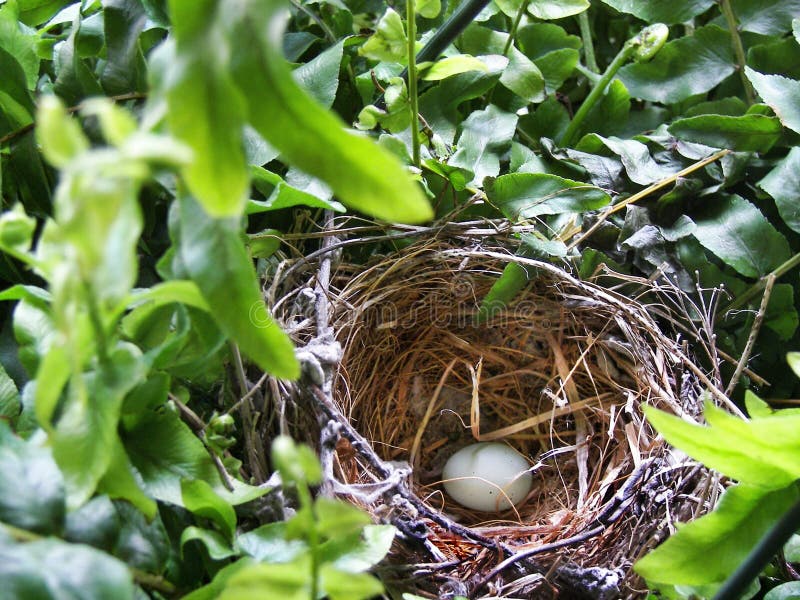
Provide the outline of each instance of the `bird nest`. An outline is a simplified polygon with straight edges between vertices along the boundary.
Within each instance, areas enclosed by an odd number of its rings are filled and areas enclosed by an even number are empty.
[[[665,334],[642,303],[605,287],[582,281],[553,265],[516,256],[503,248],[478,247],[460,240],[424,240],[368,266],[339,265],[332,277],[329,291],[331,327],[343,351],[328,386],[314,386],[311,396],[321,411],[323,463],[333,483],[329,490],[369,510],[377,520],[395,523],[402,533],[382,576],[388,585],[426,597],[593,598],[637,597],[642,586],[630,569],[634,561],[667,534],[673,522],[703,510],[693,491],[702,483],[698,468],[674,455],[646,421],[640,407],[650,405],[678,414],[699,414],[699,390],[712,384],[673,338]],[[496,441],[509,445],[529,460],[534,485],[526,498],[508,511],[493,513],[468,510],[451,499],[443,489],[442,466],[458,449],[478,441]],[[530,283],[509,303],[481,311],[482,302],[511,262],[526,270]],[[631,293],[653,294],[649,282],[627,280]],[[340,423],[326,432],[324,421]]]

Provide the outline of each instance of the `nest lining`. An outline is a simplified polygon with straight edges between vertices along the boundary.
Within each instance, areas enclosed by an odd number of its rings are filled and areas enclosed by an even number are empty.
[[[583,532],[638,465],[653,457],[663,457],[667,451],[643,418],[640,407],[645,403],[678,413],[698,414],[694,374],[685,370],[686,360],[672,340],[663,335],[645,309],[636,302],[578,280],[554,266],[514,257],[501,248],[462,247],[431,239],[412,246],[360,272],[345,266],[333,280],[340,288],[333,302],[333,326],[344,352],[333,393],[340,409],[383,459],[411,462],[413,490],[425,503],[481,535],[523,549],[552,544]],[[497,440],[509,444],[531,460],[535,485],[526,500],[500,515],[471,511],[455,503],[441,489],[441,466],[458,449],[477,440]],[[650,519],[634,518],[568,550],[569,562],[627,570],[662,523],[664,510]],[[475,322],[481,301],[510,261],[520,261],[537,270],[533,283],[484,323]],[[429,537],[445,557],[459,561],[450,574],[464,582],[496,560],[486,548],[434,526]],[[352,452],[339,454],[339,476],[350,484],[374,482],[369,466]],[[675,501],[668,509],[674,516],[682,513]],[[664,485],[681,488],[673,478]]]

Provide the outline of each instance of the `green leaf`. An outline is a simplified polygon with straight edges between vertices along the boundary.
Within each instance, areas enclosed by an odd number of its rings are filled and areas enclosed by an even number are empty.
[[[718,148],[725,148],[741,152],[756,152],[765,153],[779,140],[782,130],[781,124],[778,119],[761,115],[750,114],[741,116],[705,115],[675,120],[668,128],[669,132],[680,139]]]
[[[110,459],[107,470],[99,481],[97,487],[97,492],[107,494],[110,498],[125,500],[135,507],[149,519],[153,519],[157,513],[157,506],[155,501],[147,495],[142,490],[121,441],[115,437],[108,452]]]
[[[30,249],[36,225],[36,220],[27,215],[22,205],[17,204],[10,210],[4,211],[0,217],[0,249],[6,252],[10,253],[19,258],[24,258]]]
[[[61,101],[56,96],[46,95],[40,98],[37,113],[37,124],[36,133],[37,139],[47,160],[56,167],[65,167],[78,155],[88,150],[89,143],[76,120],[69,116]]]
[[[761,213],[755,206],[737,195],[732,195],[709,201],[703,212],[694,219],[697,227],[693,234],[701,244],[742,275],[749,277],[759,277],[765,275],[789,258],[790,252],[788,242]]]
[[[246,213],[253,214],[298,206],[305,206],[328,209],[338,212],[345,212],[345,208],[338,202],[325,200],[290,185],[280,176],[258,166],[251,166],[250,171],[254,187],[268,199],[264,200],[249,200]]]
[[[72,24],[68,39],[57,46],[55,50],[54,65],[57,77],[53,85],[53,91],[69,105],[75,105],[88,96],[103,95],[103,91],[98,80],[97,75],[90,67],[88,61],[83,60],[79,47],[79,38],[84,29],[90,29],[90,17],[85,20],[89,23],[84,28],[84,21],[79,13]],[[97,13],[94,17],[100,17]]]
[[[34,90],[39,73],[39,67],[40,59],[36,52],[36,36],[22,29],[18,22],[18,3],[13,0],[5,2],[0,11],[0,47],[14,57],[24,72],[28,90]]]
[[[219,600],[250,600],[255,597],[270,598],[279,598],[283,600],[309,600],[311,592],[311,569],[309,556],[304,556],[290,563],[274,564],[260,564],[247,566],[239,570],[227,579],[222,593],[218,596]]]
[[[145,366],[138,348],[128,344],[121,344],[111,354],[109,362],[97,371],[74,377],[70,383],[66,401],[51,437],[54,458],[63,472],[67,494],[67,506],[72,509],[79,507],[90,498],[111,463],[123,398],[128,391],[144,378]],[[44,385],[43,381],[39,380],[38,385]]]
[[[526,287],[532,275],[529,271],[532,267],[526,267],[514,262],[509,262],[505,267],[501,276],[495,281],[487,294],[482,301],[477,318],[479,323],[485,323],[494,316],[506,310],[518,293]]]
[[[415,9],[417,14],[427,19],[433,19],[437,17],[441,10],[441,0],[415,0]]]
[[[399,14],[391,8],[387,8],[385,12],[375,27],[375,31],[359,49],[359,54],[372,60],[399,63],[404,65],[407,61],[407,40],[403,21]]]
[[[159,283],[151,287],[134,291],[132,295],[133,304],[139,306],[145,303],[152,303],[152,308],[178,302],[210,313],[211,308],[203,297],[198,287],[193,281],[183,280],[174,280]]]
[[[183,600],[217,600],[228,581],[231,577],[240,571],[252,565],[253,561],[247,558],[242,558],[227,565],[219,570],[215,575],[212,582],[191,592],[183,597]]]
[[[186,143],[194,151],[194,160],[183,169],[183,175],[191,192],[199,201],[207,213],[215,217],[228,217],[241,215],[245,205],[249,184],[242,141],[242,132],[245,121],[245,107],[240,93],[234,84],[229,66],[224,63],[229,51],[225,34],[217,24],[216,13],[221,10],[220,3],[213,0],[170,0],[169,4],[176,44],[175,53],[166,76],[168,83],[166,94],[168,106],[167,119],[171,130],[177,138]]]
[[[3,582],[3,593],[6,597],[24,600],[51,598],[68,598],[78,600],[92,600],[98,598],[112,598],[122,600],[134,600],[134,588],[132,578],[125,564],[103,552],[87,546],[67,543],[54,539],[45,539],[23,544],[15,543],[0,533],[0,578]]]
[[[707,25],[696,30],[694,35],[679,38],[664,45],[652,61],[627,65],[619,71],[619,77],[633,97],[667,103],[675,103],[694,95],[709,91],[729,76],[734,73],[736,68],[727,31],[715,25]]]
[[[140,0],[106,0],[103,4],[103,14],[106,49],[106,62],[101,75],[101,82],[108,95],[123,94],[138,91],[144,93],[147,89],[145,61],[139,43],[139,37],[147,22],[147,14]]]
[[[486,177],[498,175],[500,168],[500,156],[509,146],[517,125],[517,118],[515,114],[506,112],[494,105],[489,105],[486,109],[473,112],[463,123],[463,129],[457,145],[457,150],[449,160],[447,164],[469,170],[474,174],[472,185],[481,185]]]
[[[344,39],[330,47],[310,61],[300,66],[292,72],[293,79],[300,85],[321,105],[330,109],[334,102],[339,82],[339,71],[343,55]]]
[[[181,480],[181,490],[183,505],[186,509],[198,516],[210,519],[221,529],[227,540],[232,541],[236,525],[236,515],[232,506],[216,494],[211,486],[204,480]]]
[[[622,163],[631,181],[643,185],[648,185],[662,180],[673,175],[678,170],[659,164],[653,159],[647,146],[643,143],[636,140],[624,140],[612,137],[607,138],[594,134],[589,134],[583,138],[577,146],[577,150],[593,154],[600,154],[604,147],[620,157]]]
[[[75,0],[18,0],[18,3],[20,12],[19,17],[20,21],[30,26],[35,26],[46,22],[53,16],[63,7],[73,2]]]
[[[580,55],[579,50],[582,45],[580,38],[576,36],[568,34],[563,28],[551,23],[533,23],[520,28],[517,34],[517,39],[521,49],[526,56],[531,59],[541,72],[545,81],[547,94],[551,94],[559,90],[565,80],[571,76],[577,66]]]
[[[651,585],[667,584],[703,585],[723,582],[740,564],[748,554],[750,550],[796,500],[798,496],[795,486],[774,490],[740,484],[727,490],[723,495],[716,509],[711,513],[680,527],[676,533],[655,550],[637,562],[633,569]]]
[[[794,287],[790,284],[776,284],[773,288],[766,311],[764,318],[764,325],[776,333],[782,341],[787,341],[791,339],[797,329],[799,323],[797,311],[795,307],[794,294]]]
[[[786,357],[788,365],[789,365],[793,372],[797,377],[800,377],[800,352],[789,352]]]
[[[800,450],[800,434],[796,428],[800,422],[800,415],[779,415],[748,421],[733,416],[707,402],[705,413],[709,428],[688,423],[679,418],[649,407],[645,408],[647,418],[668,442],[710,467],[742,483],[771,489],[784,488],[800,476],[800,466],[790,460],[790,456]]]
[[[589,8],[589,0],[536,0],[528,5],[528,10],[534,17],[544,20],[554,20],[576,15],[583,12]]]
[[[380,581],[372,575],[361,573],[352,573],[341,571],[329,564],[322,564],[320,572],[322,588],[331,600],[366,600],[380,595],[384,590]]]
[[[346,502],[336,499],[320,497],[315,500],[315,513],[317,521],[317,529],[322,536],[331,539],[347,536],[353,533],[360,533],[363,527],[371,523],[371,519],[367,513]]]
[[[0,421],[6,420],[13,423],[19,415],[22,408],[20,396],[16,386],[13,380],[8,374],[4,367],[0,363]]]
[[[797,17],[800,12],[800,0],[733,0],[731,5],[736,16],[741,30],[764,35],[781,35],[791,30],[792,26],[792,19]]]
[[[437,81],[462,73],[470,71],[483,71],[488,72],[488,67],[483,61],[468,54],[461,54],[444,58],[432,63],[430,67],[426,68],[420,70],[422,79],[426,81]]]
[[[322,481],[322,471],[317,457],[309,447],[303,444],[297,444],[290,436],[282,435],[273,440],[271,448],[271,456],[274,467],[280,472],[283,484],[295,484],[303,482],[314,485]]]
[[[779,585],[770,590],[764,597],[764,600],[800,600],[800,582],[796,581],[790,581]]]
[[[0,419],[0,521],[18,528],[42,534],[57,533],[63,528],[66,509],[63,478],[54,461],[49,449],[40,447],[33,441],[23,441],[12,433],[7,423]]]
[[[272,319],[267,310],[258,285],[255,270],[242,242],[239,219],[213,219],[190,197],[185,195],[180,198],[181,238],[180,252],[184,264],[203,294],[222,330],[235,340],[245,354],[263,369],[281,377],[293,379],[299,375],[299,366],[294,356],[294,350],[290,340]]]
[[[638,18],[650,23],[662,22],[669,25],[683,23],[703,13],[715,4],[715,0],[679,0],[667,3],[661,2],[642,2],[638,0],[601,0],[606,4],[621,12],[632,14]]]
[[[320,547],[320,555],[324,562],[328,562],[341,571],[352,573],[358,573],[365,572],[379,563],[388,553],[394,540],[397,529],[391,525],[366,525],[360,532],[341,538],[334,538],[328,541]]]
[[[800,81],[793,80],[779,75],[764,75],[745,66],[745,72],[755,89],[762,98],[775,112],[784,126],[800,134]]]
[[[237,555],[237,552],[231,547],[230,543],[225,536],[216,531],[209,530],[194,526],[190,526],[185,529],[181,535],[180,540],[180,544],[181,550],[190,541],[196,540],[202,543],[205,547],[210,558],[214,560],[223,560]]]
[[[624,84],[618,79],[614,79],[609,85],[600,99],[589,112],[581,127],[581,132],[593,132],[601,135],[622,133],[630,126],[631,108],[631,98]],[[662,167],[657,165],[655,171],[667,171]]]
[[[293,561],[308,551],[308,546],[305,541],[297,539],[290,540],[286,538],[287,532],[286,521],[267,524],[236,537],[236,548],[260,562],[284,563]]]
[[[345,205],[384,220],[418,222],[430,219],[433,213],[420,188],[393,156],[364,137],[343,130],[343,123],[312,100],[295,84],[281,55],[279,44],[285,14],[273,0],[246,0],[231,20],[229,34],[234,45],[231,63],[234,77],[248,102],[250,123],[279,151],[288,163],[326,182]]]
[[[489,201],[500,209],[506,217],[513,220],[534,218],[540,215],[544,215],[595,210],[609,204],[611,200],[607,193],[601,189],[588,184],[548,174],[516,173],[501,176],[486,186]]]

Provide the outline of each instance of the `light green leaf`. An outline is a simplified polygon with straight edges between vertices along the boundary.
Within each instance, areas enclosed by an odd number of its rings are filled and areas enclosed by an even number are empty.
[[[78,508],[94,493],[98,483],[110,466],[117,437],[117,429],[124,395],[145,377],[146,369],[140,351],[134,345],[120,344],[112,353],[107,364],[96,371],[72,377],[65,404],[51,437],[54,458],[63,472],[67,494],[67,504],[70,509]],[[37,385],[45,385],[40,379]]]
[[[800,378],[800,352],[788,352],[787,355],[787,362],[790,367],[795,375]]]
[[[755,206],[737,195],[732,195],[713,200],[709,199],[706,207],[694,220],[697,226],[693,234],[702,245],[739,273],[747,277],[760,277],[768,273],[790,257],[790,249],[787,241],[762,214]]]
[[[156,502],[143,492],[140,486],[130,462],[120,440],[116,436],[108,452],[110,456],[110,461],[106,472],[98,483],[97,488],[98,493],[103,493],[114,499],[126,500],[149,519],[156,517],[158,508]]]
[[[278,150],[289,164],[325,181],[345,205],[384,220],[418,222],[429,220],[433,213],[419,186],[409,175],[395,157],[366,138],[343,130],[343,123],[309,98],[293,81],[281,53],[280,40],[285,14],[273,0],[247,0],[238,4],[230,19],[229,34],[234,45],[230,63],[235,80],[244,94],[249,107],[249,121],[262,136]]]
[[[227,540],[232,542],[236,524],[236,515],[232,506],[216,494],[213,489],[205,480],[181,480],[181,492],[184,507],[195,515],[209,519],[219,527]]]
[[[703,13],[715,4],[714,0],[677,0],[673,2],[643,2],[639,0],[601,0],[606,4],[621,12],[632,14],[637,17],[649,23],[662,22],[669,25],[683,23]]]
[[[199,288],[193,281],[183,280],[173,280],[159,283],[149,288],[135,290],[132,294],[132,303],[137,306],[149,302],[155,307],[173,303],[179,303],[208,312],[212,310],[202,295]]]
[[[792,31],[795,39],[800,45],[800,18],[796,18],[792,20]]]
[[[308,546],[305,541],[296,539],[286,539],[287,532],[286,521],[267,524],[236,537],[236,547],[242,552],[261,562],[281,563],[294,561],[302,554],[308,552]]]
[[[329,564],[323,564],[320,570],[322,588],[331,600],[366,600],[378,596],[384,591],[383,586],[379,580],[371,575],[363,573],[352,573],[341,571]]]
[[[709,91],[735,72],[736,67],[730,44],[730,38],[727,31],[715,25],[707,25],[696,30],[693,35],[679,38],[664,45],[652,61],[627,65],[619,71],[619,77],[633,97],[667,103],[675,103],[694,95]]]
[[[134,600],[134,587],[132,577],[125,563],[99,550],[80,544],[71,544],[52,538],[25,543],[16,543],[4,534],[0,534],[0,578],[3,582],[3,595],[8,598],[21,599],[68,598],[78,600],[89,600],[99,598],[113,598],[117,600]]]
[[[770,590],[764,597],[764,600],[800,600],[800,581],[790,581],[779,585]]]
[[[681,584],[688,585],[703,585],[721,583],[738,567],[753,547],[769,529],[797,499],[798,493],[794,486],[776,490],[740,484],[726,490],[715,511],[684,525],[671,537],[656,549],[637,562],[634,568],[652,586]]]
[[[0,421],[5,419],[13,424],[19,415],[22,407],[19,393],[13,379],[9,376],[4,367],[0,364]]]
[[[340,203],[330,200],[324,200],[312,194],[289,185],[281,176],[256,166],[251,166],[250,171],[254,187],[268,199],[264,200],[249,200],[245,214],[254,214],[298,206],[305,206],[329,209],[335,212],[345,212],[345,208]]]
[[[426,81],[437,81],[462,73],[470,71],[483,71],[488,72],[489,69],[485,63],[479,59],[467,54],[461,54],[444,58],[437,61],[427,68],[421,71],[421,78]]]
[[[528,5],[528,11],[534,16],[539,19],[546,20],[554,20],[576,15],[583,12],[589,8],[589,0],[535,0]]]
[[[222,535],[218,532],[194,526],[188,526],[182,533],[180,539],[180,544],[181,550],[190,541],[196,540],[202,543],[205,547],[210,558],[214,560],[223,560],[238,555],[237,551],[232,548],[229,541]]]
[[[171,60],[166,76],[167,120],[174,135],[193,150],[194,158],[182,171],[189,188],[209,215],[216,217],[238,216],[242,213],[247,197],[249,183],[242,141],[242,132],[245,121],[245,107],[240,93],[236,88],[225,60],[229,53],[226,37],[218,24],[217,12],[222,10],[221,3],[211,0],[170,0],[169,4],[175,39],[175,55]]]
[[[427,19],[433,19],[437,17],[441,10],[441,0],[415,0],[416,10],[417,14]]]
[[[376,26],[375,31],[359,49],[359,54],[372,60],[399,63],[404,65],[407,61],[407,40],[403,21],[399,14],[391,8],[388,7]]]
[[[343,55],[344,39],[330,47],[310,61],[300,66],[292,72],[293,79],[301,86],[322,106],[329,108],[333,105],[338,87],[339,81],[339,71]]]
[[[135,134],[138,126],[132,114],[115,104],[111,100],[104,97],[86,99],[82,106],[81,114],[85,116],[93,116],[98,119],[103,135],[108,142],[117,146],[122,146],[131,136]]]
[[[46,158],[54,167],[64,167],[80,154],[89,149],[89,143],[77,121],[68,115],[63,103],[55,96],[45,95],[40,98],[37,113],[37,121],[36,136]]]
[[[749,114],[741,116],[711,115],[703,115],[676,120],[668,128],[669,132],[680,139],[718,148],[725,148],[741,152],[755,152],[766,153],[778,140],[782,131],[781,123],[778,119],[762,115]]]
[[[246,566],[227,578],[224,588],[217,598],[221,600],[250,600],[255,597],[266,598],[279,598],[283,600],[309,600],[311,592],[310,580],[311,570],[308,556],[304,555],[291,563],[271,564],[264,563]]]
[[[789,79],[780,75],[764,75],[745,66],[745,73],[760,96],[775,112],[784,126],[800,134],[800,81]]]
[[[740,29],[744,31],[765,35],[781,35],[791,30],[792,26],[792,19],[797,17],[800,12],[800,0],[732,0],[732,9],[736,15]]]
[[[496,176],[500,170],[500,155],[509,147],[514,134],[518,118],[515,114],[506,112],[494,105],[489,105],[486,109],[473,112],[463,123],[462,133],[458,140],[457,150],[448,161],[449,165],[459,167],[471,171],[474,176],[472,185],[481,185],[487,176]]]
[[[500,209],[508,218],[513,220],[534,218],[540,215],[557,214],[572,212],[583,212],[600,208],[610,203],[610,197],[601,189],[588,184],[548,174],[515,173],[501,176],[486,186],[489,201]]]
[[[20,21],[30,26],[35,26],[46,22],[53,16],[63,7],[75,1],[73,0],[19,0],[18,3],[20,12],[19,17]]]
[[[222,330],[235,340],[245,354],[262,368],[280,377],[295,378],[299,375],[299,366],[295,358],[292,343],[270,316],[262,298],[251,259],[247,255],[241,236],[239,219],[213,219],[189,195],[180,198],[181,232],[181,255],[184,264],[205,298]]]
[[[0,217],[0,249],[18,258],[30,260],[28,255],[36,226],[36,220],[28,216],[21,204],[17,204],[10,210],[5,210]]]
[[[39,447],[34,441],[24,441],[11,432],[8,424],[0,419],[0,521],[18,528],[45,535],[59,533],[63,527],[66,510],[63,478],[48,448]]]
[[[724,412],[710,403],[706,403],[705,417],[710,426],[705,427],[688,423],[679,418],[646,406],[645,412],[648,419],[667,441],[708,466],[740,482],[769,489],[784,488],[800,476],[800,466],[790,460],[791,456],[800,450],[800,434],[797,428],[800,423],[800,415],[779,415],[747,421]]]
[[[320,547],[320,553],[325,562],[329,562],[339,570],[352,573],[359,573],[367,571],[379,563],[388,554],[396,534],[396,528],[391,525],[366,525],[361,532],[342,538],[331,539]]]
[[[363,527],[371,523],[371,519],[367,513],[350,504],[337,499],[318,497],[315,502],[315,513],[317,521],[317,528],[321,535],[330,539],[334,539],[347,536],[353,533],[360,533]]]

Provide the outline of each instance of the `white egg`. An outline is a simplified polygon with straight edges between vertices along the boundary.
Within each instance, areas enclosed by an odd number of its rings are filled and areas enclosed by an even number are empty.
[[[530,465],[524,457],[512,448],[502,443],[476,443],[459,450],[446,463],[443,470],[443,485],[448,494],[461,505],[471,509],[485,511],[498,511],[505,510],[520,502],[526,497],[532,486],[532,474],[526,471]]]

